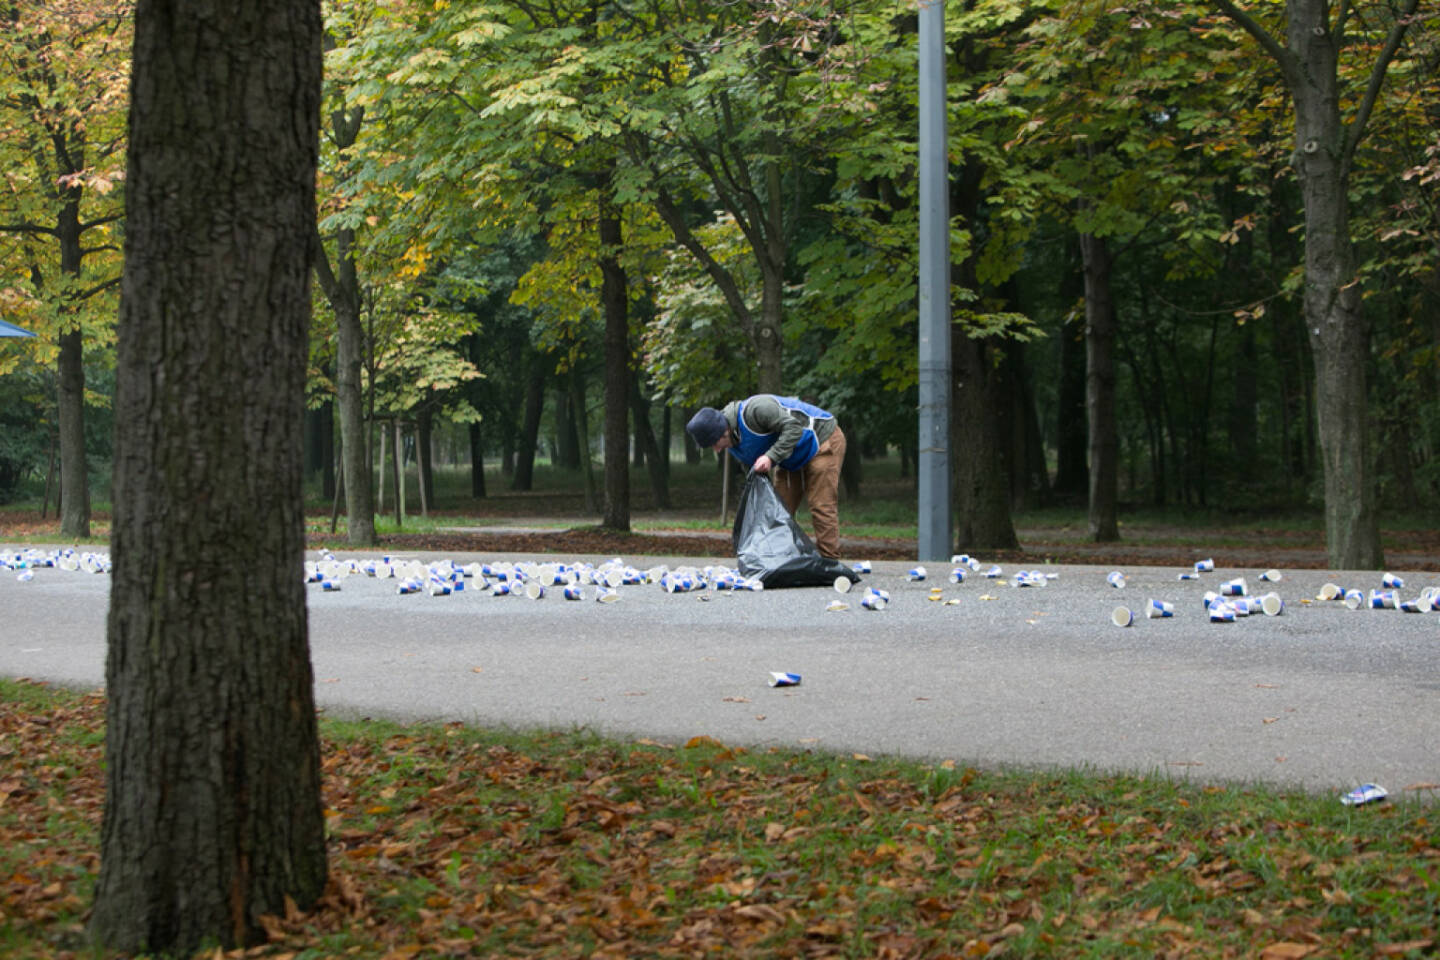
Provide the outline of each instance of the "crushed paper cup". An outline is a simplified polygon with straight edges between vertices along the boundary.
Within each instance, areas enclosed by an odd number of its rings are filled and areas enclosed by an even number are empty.
[[[1199,580],[1199,574],[1195,572],[1182,572],[1177,575],[1177,580],[1183,581],[1192,580]]]
[[[844,601],[837,598],[829,602],[825,609],[828,612],[839,612],[849,610],[850,605]]]
[[[870,574],[872,571],[872,566],[870,561],[857,561],[852,566],[852,570],[859,574]]]
[[[608,587],[597,587],[595,598],[596,602],[607,603],[611,603],[615,602],[619,599],[619,595],[616,589]]]
[[[771,671],[769,685],[775,687],[798,686],[801,682],[801,675],[796,673],[784,672],[775,672]]]
[[[1340,797],[1340,803],[1349,806],[1356,806],[1385,800],[1388,796],[1388,791],[1381,786],[1371,783],[1365,783],[1353,789]]]
[[[1109,573],[1106,578],[1107,584],[1114,588],[1123,588],[1126,583],[1126,577],[1122,572],[1117,570]]]
[[[1225,623],[1234,622],[1237,614],[1234,606],[1222,600],[1212,604],[1209,609],[1209,618],[1211,623]]]
[[[1278,569],[1272,568],[1259,574],[1258,579],[1267,582],[1278,582],[1283,578],[1281,573]]]
[[[1128,627],[1132,625],[1134,617],[1133,612],[1127,607],[1122,605],[1114,607],[1111,614],[1112,623],[1117,626],[1124,627]]]
[[[994,579],[999,578],[1002,574],[1002,569],[1000,565],[993,565],[985,571],[983,575],[987,578]]]
[[[571,584],[563,587],[562,594],[565,600],[570,601],[578,601],[583,599],[583,592],[580,586]]]

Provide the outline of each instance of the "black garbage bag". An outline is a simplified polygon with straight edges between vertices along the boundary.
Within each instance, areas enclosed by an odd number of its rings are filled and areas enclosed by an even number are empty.
[[[839,560],[822,557],[813,542],[790,515],[768,477],[751,471],[742,490],[732,532],[732,541],[737,556],[739,573],[748,578],[757,578],[768,588],[833,585],[837,577],[846,576],[853,584],[861,578]]]

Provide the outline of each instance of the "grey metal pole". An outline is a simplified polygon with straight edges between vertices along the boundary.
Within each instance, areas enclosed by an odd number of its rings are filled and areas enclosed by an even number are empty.
[[[918,560],[948,559],[952,544],[949,447],[951,365],[950,348],[950,273],[946,115],[945,20],[943,0],[919,0],[919,325],[918,388],[919,399],[918,504]]]

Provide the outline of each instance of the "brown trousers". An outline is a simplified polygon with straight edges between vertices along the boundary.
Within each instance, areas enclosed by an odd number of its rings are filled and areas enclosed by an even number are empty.
[[[803,496],[808,503],[814,529],[814,540],[821,556],[836,559],[840,557],[838,526],[838,489],[841,470],[846,450],[846,437],[838,425],[819,448],[815,456],[798,471],[788,471],[777,466],[773,469],[775,489],[790,513],[794,515]]]

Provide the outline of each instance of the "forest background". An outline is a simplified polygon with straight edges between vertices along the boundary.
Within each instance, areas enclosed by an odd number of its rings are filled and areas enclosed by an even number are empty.
[[[631,465],[644,466],[646,509],[671,505],[669,468],[689,410],[763,390],[799,394],[838,413],[850,438],[846,497],[863,499],[866,464],[889,456],[908,477],[916,454],[917,14],[912,3],[394,3],[329,3],[308,436],[315,493],[342,502],[349,543],[374,544],[382,487],[399,483],[394,450],[414,451],[422,511],[433,504],[436,455],[467,470],[472,505],[496,483],[532,490],[538,459],[582,474],[586,511],[617,531],[631,527]],[[1440,272],[1440,100],[1436,14],[1406,3],[1021,3],[981,0],[946,8],[952,281],[952,488],[957,551],[1015,547],[1015,512],[1053,504],[1084,506],[1091,540],[1119,539],[1118,513],[1144,505],[1325,512],[1330,561],[1344,567],[1380,563],[1377,514],[1432,503],[1440,483]],[[6,3],[0,40],[0,313],[39,334],[35,341],[0,341],[0,501],[59,501],[63,536],[89,537],[92,502],[108,499],[116,311],[124,235],[126,118],[132,3]],[[1304,91],[1328,78],[1332,97],[1315,106]]]

